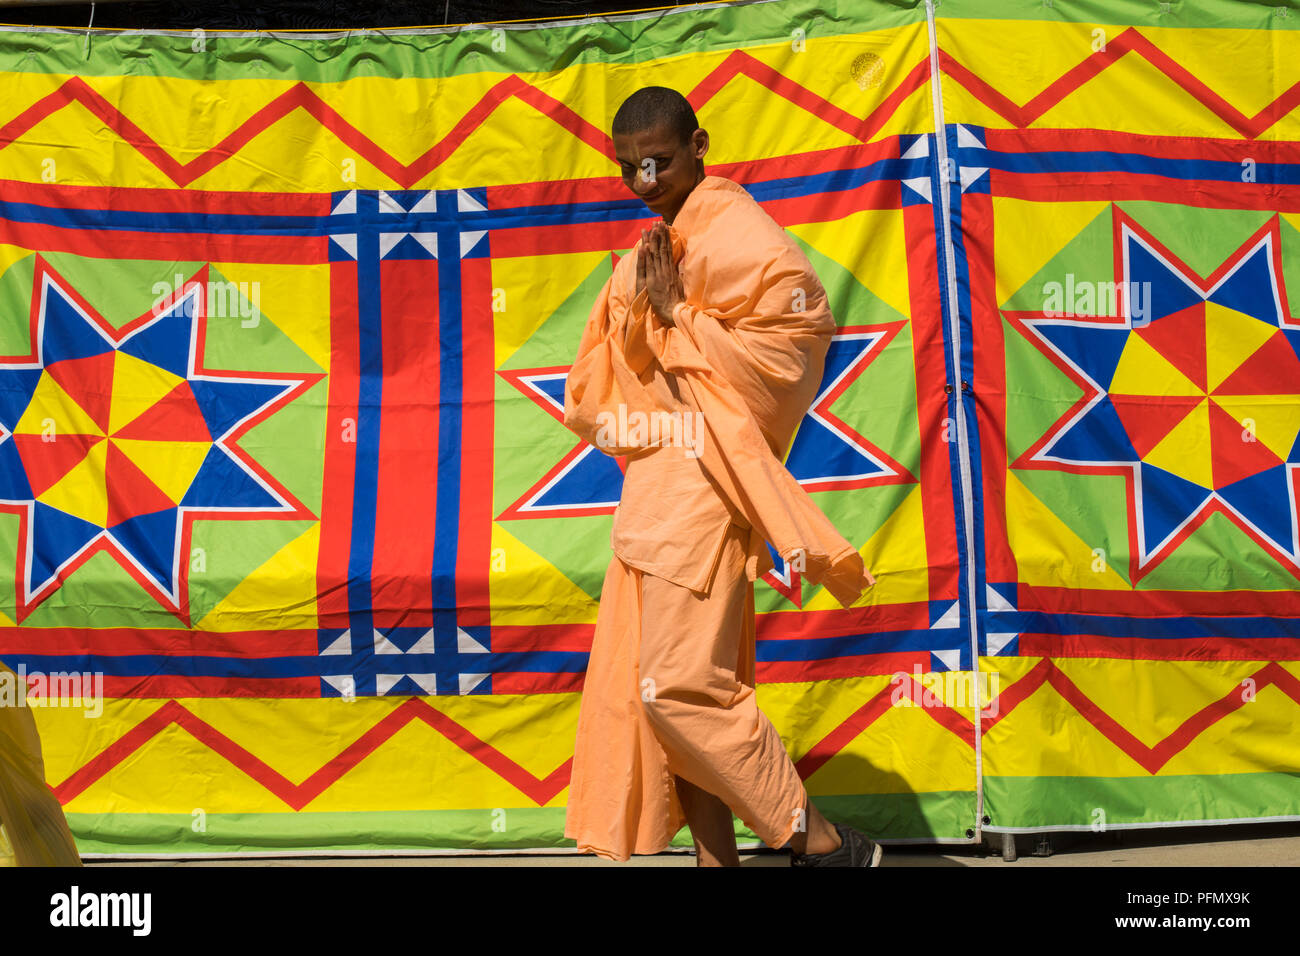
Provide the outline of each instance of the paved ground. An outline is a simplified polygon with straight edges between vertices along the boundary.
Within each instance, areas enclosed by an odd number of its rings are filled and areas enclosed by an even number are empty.
[[[1300,823],[1286,823],[1117,831],[1101,834],[1051,834],[1051,855],[1032,855],[1041,836],[1018,836],[1016,862],[1003,861],[1000,849],[981,847],[923,846],[887,846],[883,866],[1005,867],[1142,866],[1206,867],[1221,866],[1300,866]],[[212,859],[200,861],[154,860],[88,860],[90,866],[531,866],[552,867],[581,866],[694,866],[693,853],[670,853],[634,858],[626,864],[611,863],[588,855],[545,853],[372,858],[342,857]],[[742,853],[743,866],[788,866],[788,854],[764,850]],[[1001,847],[1001,835],[994,835],[995,847]]]

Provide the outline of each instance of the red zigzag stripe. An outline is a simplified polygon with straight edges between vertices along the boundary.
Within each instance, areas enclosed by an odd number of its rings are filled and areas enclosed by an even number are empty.
[[[1104,50],[1095,52],[1065,73],[1023,106],[1019,106],[944,51],[940,51],[941,68],[985,104],[1018,128],[1026,128],[1077,89],[1130,52],[1144,58],[1204,106],[1248,140],[1256,138],[1300,104],[1300,83],[1295,83],[1252,117],[1248,117],[1131,26],[1109,42]]]
[[[1152,748],[1145,745],[1090,699],[1050,659],[1043,659],[1027,674],[1004,692],[982,712],[980,732],[984,734],[1042,686],[1048,684],[1086,720],[1121,750],[1150,773],[1155,774],[1205,730],[1246,703],[1241,686],[1235,687],[1221,698],[1208,704]],[[805,780],[891,708],[894,690],[887,686],[809,750],[795,765]],[[1300,705],[1300,680],[1276,663],[1268,663],[1252,675],[1256,694],[1266,686],[1273,685]],[[935,721],[974,748],[974,724],[951,706],[923,707]],[[901,695],[912,700],[915,681],[904,674]]]
[[[81,104],[179,186],[188,185],[239,152],[248,142],[300,107],[391,180],[409,188],[449,158],[503,101],[514,95],[611,160],[614,152],[610,136],[555,98],[513,74],[494,85],[439,142],[410,164],[402,163],[366,136],[303,82],[297,83],[258,110],[223,140],[188,162],[179,162],[127,116],[79,77],[72,77],[0,128],[0,149],[19,140],[42,120],[74,102]],[[734,51],[695,88],[688,98],[698,110],[735,76],[746,75],[802,108],[862,140],[878,131],[905,97],[926,82],[926,63],[918,63],[899,87],[866,118],[860,120],[742,51]]]
[[[176,701],[167,702],[52,790],[62,804],[68,803],[174,722],[296,810],[301,810],[414,719],[427,723],[542,807],[570,784],[571,757],[544,778],[539,778],[420,698],[408,699],[303,782],[297,785]],[[1153,748],[1145,745],[1087,697],[1052,661],[1045,658],[986,709],[980,723],[985,733],[1042,686],[1047,683],[1087,721],[1152,775],[1203,732],[1246,702],[1239,686],[1202,708]],[[810,749],[795,765],[801,777],[807,779],[890,709],[895,691],[886,686]],[[1300,680],[1276,663],[1268,663],[1252,675],[1257,693],[1271,684],[1300,705]],[[974,724],[952,707],[923,707],[935,721],[974,748]],[[911,700],[914,682],[904,674],[903,694]]]
[[[240,151],[250,140],[299,107],[390,179],[408,189],[447,159],[511,95],[519,98],[610,159],[614,152],[608,135],[555,98],[512,74],[493,86],[439,142],[410,164],[400,162],[350,123],[301,81],[258,110],[220,143],[186,163],[179,162],[116,107],[79,77],[73,77],[0,128],[0,149],[19,140],[39,122],[73,102],[81,104],[180,186],[188,185]],[[1063,74],[1021,107],[941,49],[940,67],[981,101],[1018,128],[1025,128],[1130,51],[1144,58],[1245,138],[1253,140],[1300,104],[1300,83],[1294,84],[1251,118],[1244,114],[1134,28],[1127,28],[1106,46]],[[697,111],[736,76],[743,75],[863,142],[878,133],[904,100],[928,81],[927,61],[918,62],[898,86],[867,118],[859,119],[739,49],[731,54],[697,85],[688,97]]]
[[[571,757],[545,778],[539,778],[421,699],[410,698],[381,720],[304,781],[297,785],[176,701],[168,701],[53,790],[62,804],[68,803],[171,724],[176,724],[284,801],[292,809],[301,810],[411,721],[420,720],[434,728],[542,807],[569,784]]]

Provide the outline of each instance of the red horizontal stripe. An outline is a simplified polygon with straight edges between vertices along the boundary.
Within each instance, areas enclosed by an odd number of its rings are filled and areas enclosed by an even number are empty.
[[[757,640],[811,639],[927,628],[930,624],[928,603],[916,603],[804,612],[772,612],[758,615],[756,619]],[[590,653],[595,624],[566,624],[568,625],[492,626],[492,650],[499,653],[545,651]],[[884,658],[904,655],[866,655]]]
[[[631,194],[618,177],[608,177],[494,186],[487,186],[486,191],[487,205],[490,210],[547,205],[567,205],[581,203],[613,202],[631,198]]]
[[[47,252],[64,252],[91,257],[124,259],[135,258],[175,261],[197,260],[275,264],[315,264],[327,261],[327,238],[323,236],[231,235],[196,233],[157,233],[137,231],[67,228],[39,223],[24,223],[5,220],[4,225],[6,243]]]
[[[286,193],[146,188],[122,188],[114,186],[65,185],[0,181],[0,202],[31,203],[65,209],[102,209],[154,213],[238,214],[273,216],[322,216],[329,214],[332,196],[321,193]]]
[[[1079,590],[1018,584],[1015,604],[1020,611],[1042,611],[1054,613],[1088,613],[1142,616],[1251,616],[1300,617],[1300,591],[1121,591]]]
[[[1300,162],[1300,143],[1276,141],[1261,141],[1245,144],[1239,139],[1222,139],[1163,136],[1101,130],[1039,129],[1022,130],[989,128],[985,132],[985,143],[990,150],[1012,153],[1048,151],[1078,152],[1103,151],[1137,154],[1174,159],[1209,160],[1225,160],[1238,163],[1248,155],[1258,163]]]
[[[990,169],[991,191],[994,196],[1017,198],[1041,202],[1150,200],[1167,202],[1173,194],[1183,203],[1202,207],[1294,212],[1300,211],[1300,187],[1261,183],[1229,183],[1214,181],[1178,179],[1148,174],[1130,174],[1113,171],[1028,174]]]
[[[586,674],[570,672],[552,674],[521,672],[502,672],[492,675],[492,690],[494,695],[517,694],[548,694],[581,692]]]
[[[835,221],[864,210],[895,210],[899,207],[901,186],[896,180],[876,180],[854,189],[819,193],[764,202],[763,209],[777,222],[785,227],[806,223]]]
[[[560,625],[512,626],[497,625],[492,627],[490,636],[492,650],[497,653],[544,651],[590,653],[595,624],[565,624]]]
[[[494,259],[579,252],[607,252],[613,249],[630,249],[640,237],[640,230],[652,226],[653,214],[647,209],[639,218],[625,220],[494,229],[491,236],[492,254]]]
[[[49,655],[73,655],[86,654],[108,656],[151,654],[177,656],[206,656],[248,658],[261,658],[315,655],[319,652],[316,629],[232,632],[217,632],[177,629],[0,627],[0,659],[6,654]]]
[[[800,178],[832,171],[858,168],[882,160],[898,157],[898,140],[893,136],[873,143],[846,146],[775,157],[716,165],[709,169],[710,174],[729,178],[743,185],[785,178]]]
[[[756,664],[756,677],[759,683],[788,683],[865,676],[893,675],[900,672],[910,675],[917,666],[923,674],[931,669],[930,652],[921,652],[902,652],[872,655],[860,655],[808,661],[761,661]]]
[[[803,612],[773,612],[757,615],[756,632],[758,640],[811,639],[928,628],[930,624],[928,602],[909,603]]]
[[[315,677],[269,678],[246,678],[200,677],[176,675],[157,675],[146,677],[124,677],[108,675],[104,677],[103,692],[106,698],[220,698],[265,699],[314,698],[320,697],[320,679]]]
[[[1021,634],[1019,638],[1019,654],[1026,657],[1091,658],[1142,660],[1250,660],[1255,661],[1300,660],[1300,639],[1236,638],[1137,639],[1085,634],[1077,635]]]
[[[845,146],[791,155],[709,166],[708,174],[729,178],[743,185],[777,179],[804,177],[836,170],[857,168],[884,159],[898,157],[897,138],[890,137],[871,144]],[[486,187],[488,209],[495,210],[522,207],[611,202],[633,199],[635,195],[615,176],[602,178],[530,183]],[[654,215],[647,209],[644,218],[650,218]]]

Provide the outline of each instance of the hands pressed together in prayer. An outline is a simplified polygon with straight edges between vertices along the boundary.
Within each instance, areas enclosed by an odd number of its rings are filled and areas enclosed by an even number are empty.
[[[636,289],[638,295],[643,288],[647,291],[650,306],[664,324],[672,326],[674,308],[684,300],[684,290],[679,272],[673,260],[671,242],[667,224],[661,220],[649,230],[642,230],[642,241],[637,258]]]

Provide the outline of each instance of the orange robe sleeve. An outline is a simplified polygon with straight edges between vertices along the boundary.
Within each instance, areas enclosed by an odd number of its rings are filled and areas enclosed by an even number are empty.
[[[764,541],[813,582],[823,584],[844,607],[854,603],[874,581],[855,548],[845,540],[783,465],[782,458],[818,387],[834,324],[821,283],[800,249],[739,185],[719,177],[708,177],[689,195],[670,232],[686,295],[668,326],[653,313],[644,290],[628,302],[617,271],[602,291],[587,325],[566,389],[565,425],[609,454],[636,454],[645,448],[612,445],[609,429],[600,430],[621,403],[630,412],[697,412],[696,455],[718,493],[750,527],[747,573],[752,580],[771,566]],[[625,258],[634,264],[639,245]]]
[[[576,360],[566,384],[566,424],[600,451],[627,458],[621,500],[615,512],[610,541],[614,554],[628,566],[700,593],[708,593],[731,523],[738,519],[691,450],[698,445],[696,419],[680,398],[680,382],[664,371],[647,344],[644,328],[648,311],[645,294],[635,295],[635,251],[619,263],[591,311]],[[627,426],[639,417],[643,424],[658,417],[659,425],[638,436]]]
[[[610,425],[634,413],[682,412],[682,404],[651,373],[651,366],[656,360],[646,341],[644,308],[635,311],[628,307],[621,286],[626,276],[617,269],[601,290],[584,331],[576,359],[566,381],[564,424],[582,438],[607,454],[617,456],[634,455],[650,447],[646,442],[619,444],[619,439],[629,437]],[[635,261],[636,248],[625,260]],[[645,297],[643,292],[637,299],[639,304]]]
[[[694,191],[671,228],[674,250],[686,289],[686,301],[674,309],[673,325],[666,325],[649,309],[644,326],[645,342],[664,368],[681,380],[683,399],[702,415],[700,460],[706,471],[752,528],[749,552],[751,578],[771,566],[763,540],[816,584],[823,584],[842,605],[851,606],[874,581],[856,549],[841,535],[781,462],[796,428],[815,396],[835,324],[823,287],[803,252],[739,185],[715,176],[716,185],[692,203],[703,184]]]

